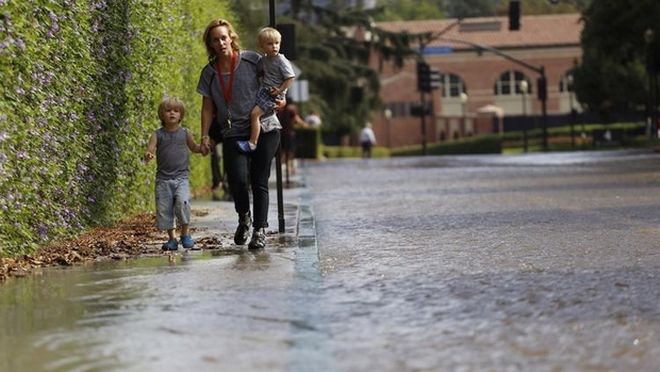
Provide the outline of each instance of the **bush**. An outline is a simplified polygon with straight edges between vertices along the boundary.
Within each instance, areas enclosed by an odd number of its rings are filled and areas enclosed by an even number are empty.
[[[435,143],[427,145],[427,154],[430,155],[469,154],[478,154],[501,153],[502,143],[500,136],[496,135],[486,135],[484,136],[472,137],[454,141]],[[421,145],[414,145],[391,149],[391,156],[415,156],[422,155],[423,149]]]
[[[180,0],[161,2],[134,0],[92,1],[70,0],[0,1],[0,24],[3,39],[0,48],[0,71],[3,87],[0,111],[0,256],[24,254],[52,239],[76,233],[92,225],[109,223],[139,211],[152,210],[155,165],[142,165],[141,159],[149,133],[160,126],[156,107],[164,95],[180,96],[187,105],[187,113],[184,124],[198,136],[201,99],[195,91],[199,73],[207,61],[201,35],[207,22],[220,14],[227,16],[228,1]],[[210,177],[207,157],[191,156],[191,181],[193,188],[203,186]]]
[[[646,127],[644,123],[613,123],[611,124],[577,124],[573,126],[573,131],[575,146],[571,146],[571,130],[570,125],[558,127],[548,128],[548,146],[550,151],[575,150],[576,147],[583,148],[586,146],[591,147],[598,144],[593,141],[594,136],[598,137],[598,133],[607,130],[618,133],[621,137],[619,141],[615,141],[616,145],[622,147],[638,147],[648,145],[648,138],[646,132]],[[524,144],[523,131],[511,131],[504,134],[503,139],[504,141],[503,146],[509,153],[521,151]],[[527,130],[528,151],[542,151],[542,129],[537,129]],[[581,137],[584,130],[584,138]]]
[[[328,146],[322,145],[322,153],[324,157],[329,158],[358,158],[362,157],[362,148],[358,146]],[[372,158],[382,158],[390,156],[390,150],[385,147],[375,146],[371,148]]]

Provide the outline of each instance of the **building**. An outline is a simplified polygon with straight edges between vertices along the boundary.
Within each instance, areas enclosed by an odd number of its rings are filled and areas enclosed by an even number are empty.
[[[571,112],[571,107],[580,110],[569,88],[570,71],[581,59],[580,37],[582,26],[579,14],[521,16],[519,30],[510,31],[507,17],[387,22],[379,23],[378,27],[388,31],[414,34],[430,32],[436,37],[421,49],[425,60],[431,67],[440,71],[442,83],[438,90],[426,95],[432,106],[432,116],[426,118],[425,136],[428,143],[502,130],[505,118],[541,115],[542,102],[537,98],[539,69],[543,67],[547,84],[547,115],[563,115]],[[381,146],[395,147],[422,143],[421,118],[410,115],[411,106],[420,104],[420,94],[417,90],[416,60],[407,60],[401,69],[380,60],[380,56],[374,54],[371,63],[376,70],[381,66],[381,97],[386,107],[373,121],[375,132]],[[502,54],[493,53],[492,48]]]

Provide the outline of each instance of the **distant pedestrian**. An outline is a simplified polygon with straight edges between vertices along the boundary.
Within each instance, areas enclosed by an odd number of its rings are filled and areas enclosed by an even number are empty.
[[[277,106],[276,100],[281,100],[285,99],[287,90],[293,82],[295,75],[292,64],[283,54],[279,53],[282,35],[276,29],[269,27],[265,27],[260,30],[258,34],[258,43],[264,55],[259,61],[260,67],[263,72],[255,106],[250,114],[250,138],[248,141],[240,140],[237,143],[241,151],[248,153],[256,149],[261,128],[262,123],[260,121],[261,115],[272,113]]]
[[[284,160],[283,163],[286,167],[287,174],[295,175],[296,132],[296,129],[308,126],[300,116],[297,105],[291,103],[287,103],[284,109],[278,112],[277,115],[282,127],[281,147]]]
[[[194,248],[194,242],[188,230],[190,218],[189,165],[189,150],[195,153],[201,153],[200,145],[195,142],[190,131],[180,126],[185,114],[184,104],[179,99],[171,97],[163,99],[157,111],[162,126],[151,134],[144,157],[145,164],[156,157],[157,166],[155,192],[157,212],[157,227],[168,232],[168,241],[162,246],[163,250],[178,250],[178,242],[175,237],[176,222],[178,221],[181,229],[181,245],[187,249]]]
[[[315,111],[311,111],[305,118],[305,122],[307,123],[309,127],[314,128],[319,128],[322,124],[321,118],[320,117]]]
[[[367,122],[362,130],[361,130],[359,138],[362,149],[362,158],[371,158],[371,150],[372,146],[376,144],[376,140],[375,135],[372,129],[372,123]]]

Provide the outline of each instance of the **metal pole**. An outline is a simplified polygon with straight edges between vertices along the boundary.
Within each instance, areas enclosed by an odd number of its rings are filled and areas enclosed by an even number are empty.
[[[527,126],[527,115],[526,100],[527,90],[527,86],[522,92],[523,124],[523,144],[524,152],[527,153],[528,151],[528,147]]]
[[[277,196],[278,218],[278,229],[279,233],[285,233],[285,221],[284,216],[283,195],[282,174],[281,145],[281,140],[276,153],[276,180]],[[269,0],[269,26],[274,28],[276,24],[275,15],[275,0]]]
[[[426,132],[426,105],[425,94],[422,90],[421,94],[420,92],[422,109],[421,118],[421,126],[422,146],[422,155],[425,156],[427,155]]]
[[[575,135],[574,130],[575,118],[573,104],[573,92],[571,87],[569,91],[570,111],[570,123],[571,143],[571,147],[574,148],[575,146]]]
[[[544,66],[540,66],[540,73],[541,77],[546,83],[546,88],[545,86],[546,91],[543,95],[541,100],[542,108],[542,119],[543,141],[543,151],[548,151],[548,144],[547,121],[547,83]]]
[[[651,109],[653,123],[650,127],[656,132],[652,134],[654,139],[658,137],[658,74],[654,71],[651,77],[653,80],[653,95],[652,93],[653,99]]]

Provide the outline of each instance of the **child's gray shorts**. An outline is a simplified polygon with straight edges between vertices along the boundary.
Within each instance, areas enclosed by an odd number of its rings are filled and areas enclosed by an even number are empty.
[[[188,178],[178,178],[180,179],[166,180],[156,179],[155,189],[157,213],[157,227],[164,230],[176,228],[175,221],[175,216],[179,225],[189,224],[191,214],[189,197],[189,182]]]

